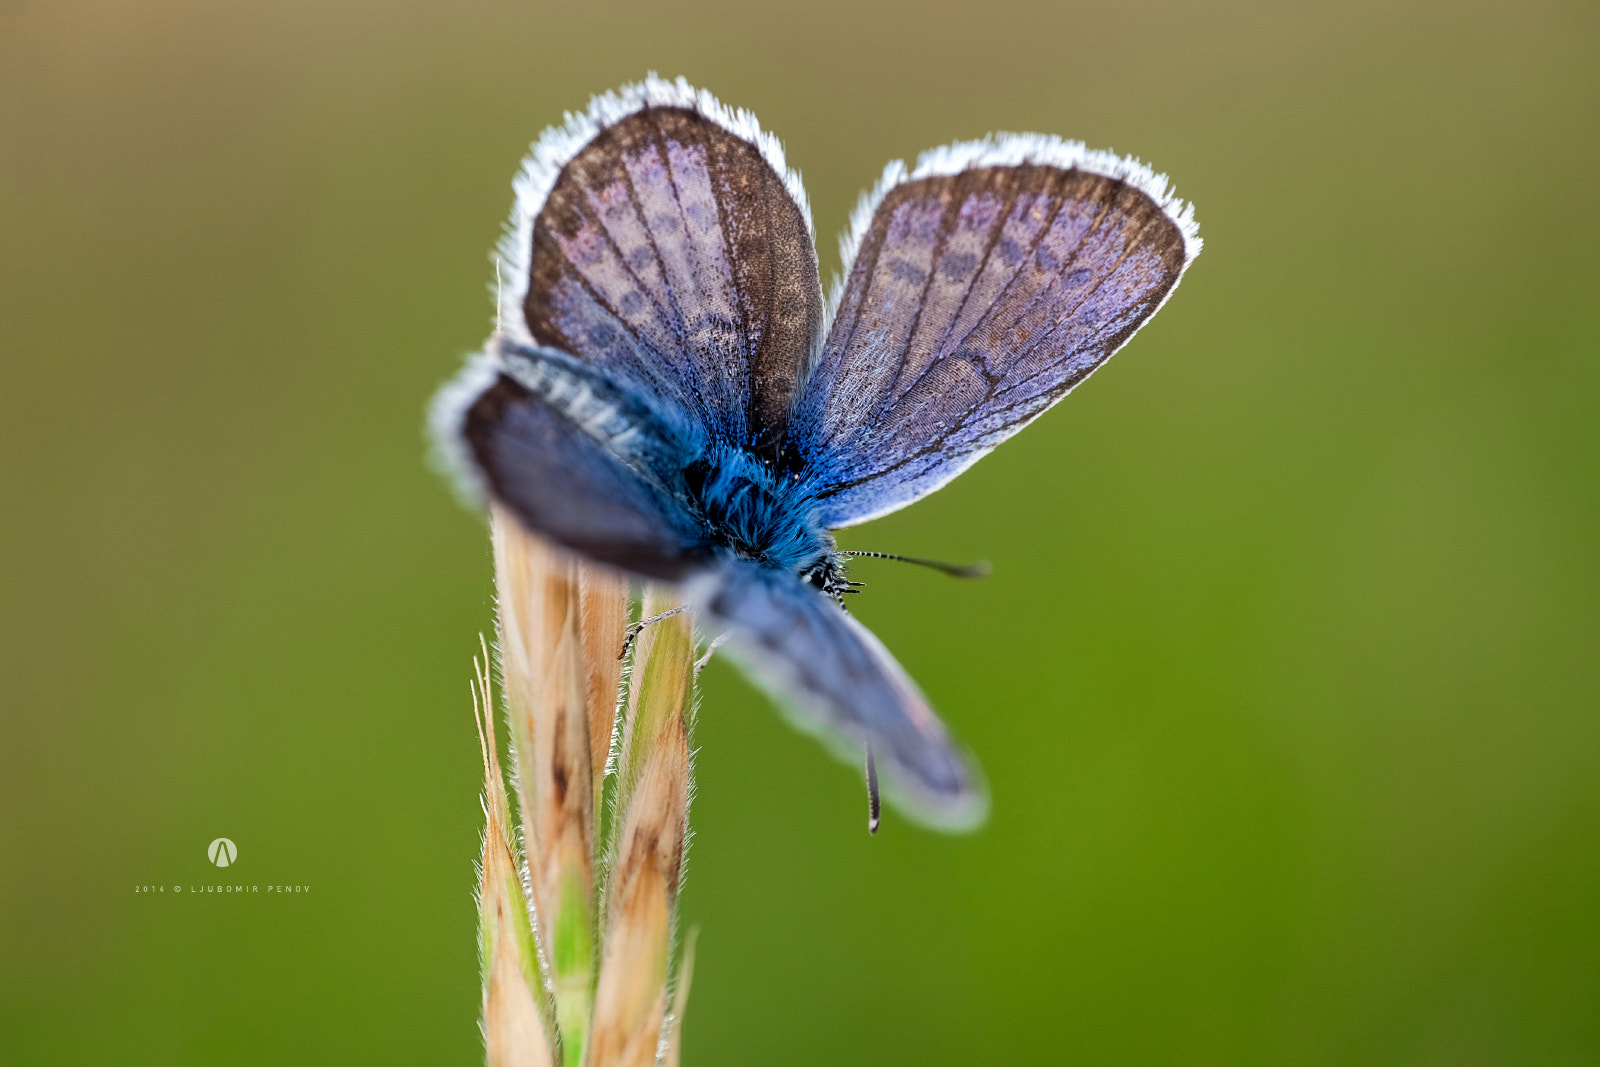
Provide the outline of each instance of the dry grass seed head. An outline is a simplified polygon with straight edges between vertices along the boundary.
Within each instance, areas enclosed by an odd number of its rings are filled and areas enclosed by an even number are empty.
[[[480,939],[483,991],[483,1032],[488,1067],[554,1067],[532,931],[518,866],[509,838],[510,813],[495,741],[493,693],[488,674],[488,650],[485,644],[483,661],[475,665],[477,677],[472,693],[485,777],[484,808],[486,820],[479,888]]]

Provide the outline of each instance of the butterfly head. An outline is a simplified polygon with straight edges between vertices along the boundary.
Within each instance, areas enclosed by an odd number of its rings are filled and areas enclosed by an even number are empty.
[[[845,564],[849,554],[836,551],[831,551],[806,568],[800,575],[801,579],[843,606],[843,596],[858,591],[862,583],[849,580]]]

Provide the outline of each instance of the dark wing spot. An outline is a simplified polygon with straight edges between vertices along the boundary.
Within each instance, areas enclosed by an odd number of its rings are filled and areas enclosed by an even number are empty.
[[[890,263],[891,272],[897,280],[908,282],[914,285],[923,285],[926,281],[926,271],[903,259],[896,259]]]
[[[948,281],[959,281],[972,271],[976,265],[979,257],[974,253],[970,252],[949,253],[942,258],[940,269]]]

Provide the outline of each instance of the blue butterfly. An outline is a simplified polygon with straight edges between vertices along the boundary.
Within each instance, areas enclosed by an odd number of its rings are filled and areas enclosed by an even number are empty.
[[[1201,247],[1192,211],[1141,163],[1042,135],[1007,135],[934,149],[911,170],[893,162],[856,209],[842,242],[843,274],[824,301],[806,195],[775,138],[702,91],[654,77],[601,98],[539,139],[515,182],[516,204],[499,255],[501,291],[497,333],[433,402],[433,431],[450,465],[469,492],[491,495],[530,528],[590,560],[644,579],[678,584],[701,620],[805,728],[836,741],[884,769],[889,793],[919,820],[949,829],[975,826],[987,808],[981,779],[885,646],[842,608],[846,559],[829,531],[887,514],[939,488],[1067,394],[1122,346],[1170,295]]]

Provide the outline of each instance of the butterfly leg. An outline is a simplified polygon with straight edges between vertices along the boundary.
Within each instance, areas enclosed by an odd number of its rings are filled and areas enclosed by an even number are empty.
[[[689,605],[685,604],[644,619],[630,626],[626,632],[625,639],[618,656],[619,660],[625,659],[632,645],[640,633],[648,626],[679,614],[689,609]]]
[[[715,652],[731,635],[731,631],[724,631],[713,639],[708,645],[704,653],[696,662],[694,666],[694,673],[696,677],[709,662]]]

